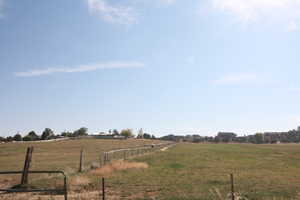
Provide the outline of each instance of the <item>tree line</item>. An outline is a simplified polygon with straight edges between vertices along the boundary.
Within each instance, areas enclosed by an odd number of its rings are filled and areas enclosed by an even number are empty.
[[[192,135],[179,136],[173,135],[169,135],[159,138],[163,140],[180,141],[199,143],[201,142],[224,143],[228,143],[232,142],[239,143],[247,143],[262,144],[285,143],[299,143],[300,141],[300,127],[296,130],[292,130],[285,132],[274,132],[256,133],[251,135],[237,136],[237,134],[230,132],[220,132],[215,136],[201,136],[196,134]]]
[[[84,136],[88,135],[88,129],[84,127],[83,127],[79,129],[74,131],[75,132],[63,132],[60,134],[55,134],[53,130],[49,128],[45,128],[41,135],[38,134],[34,131],[30,131],[27,135],[23,136],[19,133],[18,133],[13,136],[4,137],[0,137],[0,141],[2,142],[21,141],[34,141],[45,140],[56,139],[66,137],[73,137]]]
[[[63,138],[69,137],[72,138],[83,136],[88,136],[88,128],[84,127],[83,127],[76,130],[72,132],[66,131],[65,131],[60,134],[55,134],[53,130],[49,128],[45,128],[45,129],[41,134],[41,135],[38,134],[34,131],[30,131],[27,135],[23,136],[19,133],[15,134],[14,136],[2,137],[0,135],[0,142],[24,141],[32,141],[47,140]],[[102,134],[114,136],[115,137],[134,138],[135,136],[132,129],[124,129],[119,132],[117,129],[110,129],[107,134],[104,132],[99,133],[100,136]],[[136,138],[141,139],[155,139],[155,136],[147,133],[144,133],[141,128]]]

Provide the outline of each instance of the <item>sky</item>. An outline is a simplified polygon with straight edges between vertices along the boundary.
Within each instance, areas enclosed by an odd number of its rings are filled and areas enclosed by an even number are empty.
[[[296,128],[300,123],[300,55],[300,0],[74,0],[51,0],[38,1],[0,0],[0,136],[6,136],[18,133],[25,135],[32,130],[40,133],[47,127],[52,129],[57,133],[76,130],[81,127],[87,127],[91,133],[116,129],[131,128],[135,130],[142,128],[146,132],[160,136],[168,134],[196,134],[214,136],[219,131],[233,131],[240,135],[269,131],[284,131]]]

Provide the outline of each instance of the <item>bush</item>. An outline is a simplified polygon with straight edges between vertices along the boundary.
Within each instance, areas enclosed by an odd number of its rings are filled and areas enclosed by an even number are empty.
[[[42,140],[46,140],[51,139],[55,137],[54,133],[50,128],[46,128],[43,132],[41,138]]]
[[[23,141],[32,141],[32,137],[31,137],[27,135],[28,136],[23,137]]]
[[[17,134],[13,137],[14,141],[22,141],[22,136],[19,134]]]
[[[88,135],[88,129],[84,127],[83,127],[79,129],[75,131],[74,130],[73,137],[84,136]]]
[[[127,138],[132,137],[134,137],[134,135],[131,129],[124,129],[121,131],[121,135]]]

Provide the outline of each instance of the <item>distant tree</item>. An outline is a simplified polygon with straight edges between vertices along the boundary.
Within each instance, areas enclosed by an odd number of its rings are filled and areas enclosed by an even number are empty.
[[[255,142],[253,143],[260,144],[264,143],[264,138],[262,133],[256,133],[254,136],[254,140]]]
[[[11,142],[14,141],[14,138],[10,136],[9,135],[6,139],[7,142]]]
[[[31,137],[27,135],[28,136],[24,136],[23,139],[23,141],[32,141],[32,137]]]
[[[50,128],[46,128],[43,132],[41,138],[43,140],[47,140],[55,137],[54,133]]]
[[[38,135],[33,131],[29,132],[27,136],[31,137],[32,142],[33,141],[38,140],[40,139]]]
[[[73,132],[72,134],[72,132],[65,131],[61,133],[61,136],[66,137],[72,137]]]
[[[120,135],[119,131],[116,129],[113,130],[113,135],[118,136]]]
[[[0,142],[6,142],[6,138],[0,136]]]
[[[152,134],[151,139],[156,139],[155,135]]]
[[[22,136],[19,134],[17,134],[13,137],[14,141],[22,141]]]
[[[108,133],[111,135],[112,133],[112,129],[109,129]]]
[[[84,136],[88,135],[88,129],[84,127],[83,127],[79,129],[75,131],[74,130],[73,137]]]
[[[144,133],[143,136],[144,139],[151,139],[151,135],[147,133]]]
[[[121,135],[127,138],[131,137],[135,137],[134,136],[132,129],[124,129],[121,131]]]

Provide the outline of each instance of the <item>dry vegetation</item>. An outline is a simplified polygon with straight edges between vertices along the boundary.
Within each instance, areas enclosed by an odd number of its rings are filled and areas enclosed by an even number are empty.
[[[4,144],[0,144],[0,171],[19,171],[23,169],[25,155],[27,146],[34,146],[34,152],[31,166],[31,170],[63,170],[69,177],[77,173],[79,166],[79,160],[80,150],[84,148],[84,157],[85,169],[89,169],[95,163],[99,163],[100,156],[102,152],[120,148],[124,148],[140,146],[147,144],[159,143],[162,141],[152,140],[138,140],[134,139],[122,140],[112,140],[90,139],[78,139],[74,140],[69,140],[43,143],[43,142],[8,143]],[[12,186],[18,184],[20,181],[20,176],[2,176],[0,178],[0,186]],[[45,186],[49,186],[53,182],[45,182],[43,181],[50,176],[46,175],[30,175],[30,179],[35,181],[38,184],[42,184]],[[61,179],[56,181],[59,186],[62,182]]]
[[[176,200],[182,199],[191,200],[226,200],[230,198],[230,183],[229,174],[234,173],[235,184],[237,200],[295,200],[300,199],[300,149],[298,144],[264,145],[238,144],[191,144],[183,143],[169,149],[126,161],[117,161],[100,169],[91,170],[87,172],[78,174],[74,173],[69,176],[69,188],[70,192],[69,199],[74,200],[81,200],[100,199],[100,181],[102,176],[106,177],[107,200],[120,199],[153,199]],[[62,196],[31,195],[21,194],[21,197],[15,195],[12,199],[29,199],[33,200],[40,199],[62,199]],[[87,144],[92,141],[81,141]],[[110,143],[114,141],[104,141]],[[78,158],[78,153],[74,157]],[[76,167],[71,169],[76,171]],[[131,141],[122,141],[126,143]],[[2,197],[2,199],[10,199]],[[76,143],[79,141],[72,141]]]

